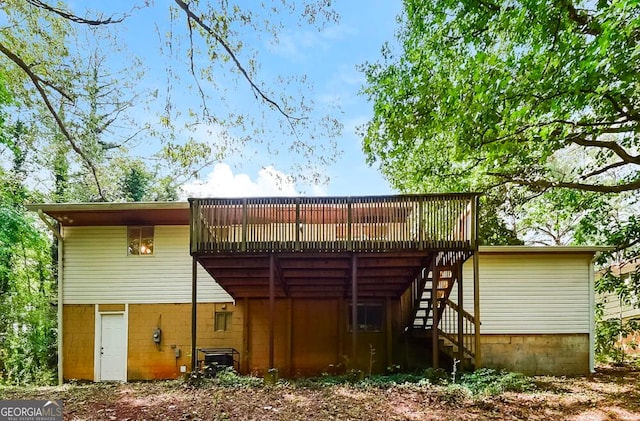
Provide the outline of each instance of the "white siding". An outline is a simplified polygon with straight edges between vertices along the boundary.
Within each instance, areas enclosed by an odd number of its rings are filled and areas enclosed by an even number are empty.
[[[189,251],[189,235],[188,226],[156,226],[154,236],[154,256],[127,256],[127,228],[123,226],[109,227],[65,227],[64,235],[64,303],[71,304],[115,303],[191,303],[191,269],[192,261]],[[205,270],[198,266],[198,302],[229,302],[233,299],[216,283]]]
[[[640,308],[635,308],[630,304],[626,304],[622,302],[616,293],[612,292],[597,296],[597,301],[604,304],[604,312],[603,317],[604,319],[619,318],[628,319],[640,317]]]
[[[569,333],[589,333],[590,316],[589,295],[589,276],[591,268],[591,254],[579,253],[502,253],[490,254],[481,252],[479,264],[480,278],[480,300],[481,334],[546,334]],[[464,305],[467,312],[473,314],[473,263],[470,259],[464,265]],[[450,297],[456,298],[455,289]]]

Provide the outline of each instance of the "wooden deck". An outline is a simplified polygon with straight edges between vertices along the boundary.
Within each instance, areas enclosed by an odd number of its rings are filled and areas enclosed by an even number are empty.
[[[293,252],[378,252],[436,250],[476,250],[476,205],[478,195],[474,194],[375,196],[363,197],[305,197],[283,198],[207,199],[189,199],[191,207],[191,255],[198,256],[212,254]]]
[[[440,337],[448,340],[456,349],[457,359],[472,358],[474,364],[478,358],[479,325],[477,304],[473,316],[449,299],[452,284],[457,282],[462,292],[462,264],[477,251],[477,194],[432,194],[416,195],[349,197],[286,197],[227,199],[190,199],[190,251],[193,258],[193,303],[197,301],[197,262],[235,299],[242,299],[247,306],[250,299],[268,299],[269,316],[268,367],[274,367],[276,316],[276,300],[335,300],[343,310],[337,311],[340,321],[346,314],[346,304],[351,303],[350,320],[358,320],[358,305],[364,300],[375,300],[386,308],[385,344],[388,356],[392,355],[393,329],[411,334],[416,328],[431,332],[434,350],[440,347]],[[351,329],[351,359],[357,360],[358,329]],[[439,293],[440,273],[452,273],[446,293]],[[192,334],[195,339],[196,306],[192,310]],[[403,302],[412,308],[397,320]],[[438,367],[438,352],[434,352],[433,366]],[[336,345],[338,352],[346,352],[343,343]],[[477,278],[474,274],[474,292],[477,288]],[[191,352],[196,352],[194,339]],[[391,311],[394,304],[399,312]],[[459,294],[457,302],[464,302]]]

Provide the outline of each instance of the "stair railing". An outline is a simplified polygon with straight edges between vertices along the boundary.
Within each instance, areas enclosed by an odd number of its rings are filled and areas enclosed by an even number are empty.
[[[465,358],[475,358],[475,321],[474,316],[459,307],[455,302],[447,299],[440,320],[438,331],[439,335],[455,346],[456,350],[455,355],[450,355],[461,360]],[[460,322],[460,318],[462,321],[462,331],[459,330]]]

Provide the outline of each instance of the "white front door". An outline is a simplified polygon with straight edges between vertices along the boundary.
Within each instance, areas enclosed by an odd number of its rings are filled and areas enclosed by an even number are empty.
[[[123,314],[102,314],[100,318],[101,319],[100,380],[105,381],[126,381],[126,375],[125,371],[126,365],[126,335],[124,323],[125,319]]]

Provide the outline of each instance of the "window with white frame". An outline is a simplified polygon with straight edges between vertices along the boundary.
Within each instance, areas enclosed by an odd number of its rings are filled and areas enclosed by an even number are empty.
[[[127,228],[127,255],[154,255],[154,226],[131,226]]]

